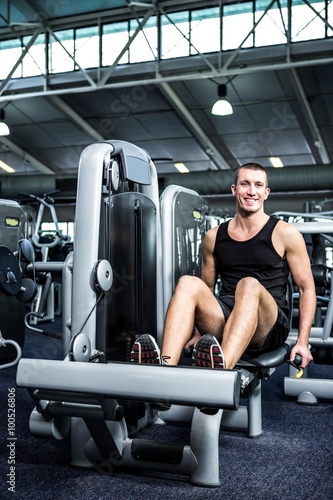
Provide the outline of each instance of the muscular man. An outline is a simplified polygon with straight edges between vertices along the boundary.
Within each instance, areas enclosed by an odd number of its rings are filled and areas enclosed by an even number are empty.
[[[316,294],[309,259],[303,237],[295,227],[264,212],[264,202],[270,193],[266,170],[258,163],[248,163],[238,169],[231,189],[236,201],[236,214],[234,218],[208,231],[203,241],[203,261],[201,278],[186,275],[181,277],[177,285],[166,315],[161,356],[154,338],[147,334],[138,338],[132,349],[131,361],[145,363],[178,364],[183,349],[193,347],[194,366],[233,369],[247,348],[258,353],[273,350],[283,344],[289,334],[288,308],[286,297],[289,270],[299,290],[299,320],[298,339],[290,354],[291,361],[297,353],[302,356],[302,368],[306,367],[312,359],[308,346],[310,329],[313,321],[316,304]],[[218,275],[221,279],[221,287],[218,297],[214,296]]]

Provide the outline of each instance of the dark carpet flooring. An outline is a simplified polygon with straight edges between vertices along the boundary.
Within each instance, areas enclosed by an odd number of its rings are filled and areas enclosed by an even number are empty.
[[[223,499],[228,500],[333,499],[333,401],[323,401],[317,406],[301,406],[283,395],[283,378],[287,373],[287,366],[282,366],[263,385],[263,421],[264,435],[257,439],[249,439],[243,432],[221,431],[219,440],[220,458],[219,463],[221,486],[217,488],[193,487],[185,476],[146,471],[116,470],[111,474],[101,473],[96,470],[83,470],[70,466],[70,438],[60,441],[33,437],[29,431],[29,416],[34,405],[26,390],[17,388],[15,384],[16,367],[1,369],[0,374],[1,404],[0,498],[77,500],[104,499],[118,500]],[[61,341],[49,338],[29,330],[26,336],[26,343],[23,353],[24,357],[61,359]],[[140,436],[157,440],[188,443],[190,426],[183,424],[162,426],[155,425],[141,431]],[[15,387],[15,449],[11,450],[8,446],[8,395]],[[333,379],[333,367],[312,366],[309,375]],[[10,490],[11,468],[9,461],[15,458],[15,492]]]

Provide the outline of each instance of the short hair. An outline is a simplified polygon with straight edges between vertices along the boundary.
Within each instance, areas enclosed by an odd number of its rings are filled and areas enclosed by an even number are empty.
[[[236,170],[234,180],[234,184],[237,185],[239,175],[239,171],[242,169],[259,170],[265,173],[266,175],[267,182],[266,183],[266,187],[268,187],[268,177],[267,170],[261,165],[257,163],[253,162],[249,162],[242,165]]]

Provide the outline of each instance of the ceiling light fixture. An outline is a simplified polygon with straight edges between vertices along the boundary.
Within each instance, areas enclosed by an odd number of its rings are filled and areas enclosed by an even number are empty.
[[[8,126],[4,121],[5,117],[5,113],[4,109],[1,109],[0,112],[0,136],[6,136],[10,134],[10,131]]]
[[[227,92],[227,86],[223,84],[224,85],[218,85],[218,94],[219,98],[215,103],[212,108],[211,113],[214,115],[221,116],[225,116],[233,114],[233,109],[231,104],[226,100]]]
[[[189,169],[182,163],[180,162],[176,162],[178,163],[174,163],[174,165],[179,172],[182,173],[189,173]]]
[[[269,159],[271,163],[274,168],[280,168],[284,167],[284,166],[280,158],[278,157],[270,157]]]
[[[8,173],[15,173],[15,172],[14,168],[13,168],[6,163],[1,160],[0,161],[0,168]]]

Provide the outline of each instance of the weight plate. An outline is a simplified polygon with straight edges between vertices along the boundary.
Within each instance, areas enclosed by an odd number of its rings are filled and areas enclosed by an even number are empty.
[[[21,255],[21,256],[25,263],[30,263],[34,262],[35,258],[34,250],[32,245],[30,241],[26,239],[23,239],[18,242],[19,253],[20,251]]]
[[[23,278],[22,281],[21,289],[20,290],[16,296],[19,301],[24,303],[29,301],[33,299],[36,295],[37,291],[37,286],[35,282],[29,278]]]

